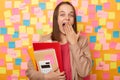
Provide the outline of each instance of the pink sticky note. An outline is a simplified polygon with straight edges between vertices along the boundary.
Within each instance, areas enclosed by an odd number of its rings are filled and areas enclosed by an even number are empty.
[[[110,8],[110,2],[106,2],[108,3],[104,3],[103,8],[109,10]]]
[[[18,23],[14,23],[14,28],[17,32],[19,29],[20,24]]]
[[[3,53],[7,53],[7,47],[5,46],[1,46],[3,47],[0,47],[1,48],[0,51]]]
[[[104,64],[103,69],[103,71],[109,71],[109,64]]]
[[[18,80],[18,75],[14,75],[16,74],[12,75],[11,76],[11,80]]]
[[[106,38],[105,37],[101,37],[99,41],[101,44],[105,44],[106,42]]]
[[[104,35],[104,30],[103,29],[99,29],[97,35],[103,38],[104,38],[105,34]]]
[[[5,4],[5,8],[12,8],[12,1],[6,1]]]
[[[113,49],[115,48],[117,43],[115,42],[110,42],[110,48],[114,48]]]
[[[88,16],[82,16],[82,22],[88,22]]]
[[[115,54],[111,54],[110,60],[113,61],[117,61],[117,55]]]
[[[42,25],[39,21],[36,25],[36,29],[42,29]]]
[[[23,1],[27,4],[30,3],[30,0],[25,0]]]
[[[98,22],[99,21],[96,20],[92,21],[92,25],[93,27],[97,27],[98,26]],[[94,14],[93,13],[93,15],[94,15]]]
[[[34,14],[39,18],[41,18],[43,15],[43,10],[42,12],[41,8],[37,8],[39,7],[35,8],[34,9]]]
[[[120,53],[117,53],[117,60],[120,60]]]
[[[112,29],[113,27],[113,22],[107,22],[107,27],[108,29]]]
[[[12,11],[13,16],[14,15],[19,14],[19,9],[17,8],[13,8]]]
[[[4,66],[5,62],[4,59],[0,59],[0,66]]]
[[[49,10],[51,11],[48,11],[48,17],[51,18],[49,17],[53,16],[53,10]]]
[[[24,10],[26,6],[26,4],[25,3],[21,3],[19,7],[20,10]]]
[[[88,12],[96,12],[95,9],[96,11],[95,5],[88,5]]]
[[[53,55],[45,55],[44,59],[45,57],[45,60],[50,60],[51,64],[54,64],[54,60]]]
[[[99,58],[100,56],[100,52],[97,51],[93,53],[94,58]]]
[[[103,80],[109,79],[110,75],[109,73],[103,73]]]
[[[109,50],[109,43],[104,43],[103,46],[103,50]]]
[[[88,0],[82,0],[82,7],[84,8],[88,8]]]
[[[21,70],[20,73],[21,76],[26,76],[25,72],[27,71],[25,70]]]
[[[78,6],[78,0],[71,0],[71,4],[75,6]]]
[[[7,63],[7,70],[13,70],[13,63]]]
[[[4,40],[7,42],[11,41],[12,38],[11,35],[7,34],[5,35],[4,36]]]
[[[93,27],[91,26],[86,26],[85,32],[88,33],[92,33],[93,29]]]
[[[94,50],[95,44],[93,43],[89,43],[90,50]]]
[[[96,66],[96,70],[102,70],[104,68],[100,66]]]
[[[10,20],[12,21],[10,22],[17,23],[15,22],[20,22],[20,15],[13,15],[14,16],[11,16]]]
[[[98,17],[102,18],[106,18],[107,20],[108,16],[108,13],[104,11],[98,11],[97,13]]]
[[[31,13],[34,14],[34,11],[35,7],[33,5],[30,10]]]
[[[82,10],[77,10],[76,12],[78,16],[84,16],[85,12]]]
[[[120,76],[114,76],[114,80],[120,80]]]
[[[15,44],[16,48],[18,48],[22,47],[22,41],[21,40],[17,40],[16,42],[15,40]]]
[[[16,51],[15,53],[14,49],[8,49],[7,51],[8,55],[12,57],[12,58],[16,58],[17,56]]]
[[[28,34],[24,33],[20,33],[20,35],[19,35],[21,39],[26,38],[28,38]]]
[[[5,27],[5,23],[4,20],[0,20],[0,27]]]
[[[22,62],[21,65],[21,69],[26,70],[27,68],[27,62]]]
[[[27,48],[22,48],[22,53],[24,54],[28,54],[28,52]]]
[[[96,13],[94,12],[90,12],[88,15],[89,19],[95,19],[96,15]]]
[[[24,13],[23,16],[24,21],[25,20],[29,20],[30,18],[30,13]]]
[[[116,50],[120,50],[120,43],[117,43],[115,48]]]
[[[12,76],[7,76],[7,80],[12,80],[11,77]]]
[[[90,74],[90,80],[96,80],[96,74]]]
[[[32,38],[32,41],[35,42],[39,42],[40,38],[40,35],[38,34],[34,34]]]

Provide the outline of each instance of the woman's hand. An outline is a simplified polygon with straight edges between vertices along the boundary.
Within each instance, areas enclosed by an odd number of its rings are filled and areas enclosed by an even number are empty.
[[[64,29],[65,34],[67,39],[70,44],[76,44],[80,34],[80,32],[76,34],[72,27],[72,26],[69,22],[65,24]]]
[[[53,71],[49,72],[49,73],[44,75],[45,80],[66,80],[65,75],[65,73],[63,72],[60,73],[59,71],[59,73],[54,71]]]

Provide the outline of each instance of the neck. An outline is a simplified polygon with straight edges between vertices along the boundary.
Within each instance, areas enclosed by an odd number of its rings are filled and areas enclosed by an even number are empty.
[[[68,42],[67,41],[65,34],[60,34],[60,38],[61,38],[60,44],[64,44]]]

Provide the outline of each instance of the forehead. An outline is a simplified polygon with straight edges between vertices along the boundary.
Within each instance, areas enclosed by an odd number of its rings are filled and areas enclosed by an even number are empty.
[[[61,11],[65,11],[69,12],[73,11],[73,10],[72,6],[67,4],[64,4],[60,6],[59,9],[59,13]]]

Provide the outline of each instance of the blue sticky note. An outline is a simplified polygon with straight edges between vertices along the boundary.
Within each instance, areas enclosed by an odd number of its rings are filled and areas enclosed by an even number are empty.
[[[17,65],[21,65],[22,59],[20,58],[16,58],[15,61],[16,66]]]
[[[99,29],[101,29],[101,26],[99,26],[95,28],[95,32],[98,32]]]
[[[119,38],[120,35],[118,34],[120,34],[119,31],[113,31],[113,38]]]
[[[39,7],[43,10],[47,9],[46,8],[46,4],[44,3],[39,3]]]
[[[9,43],[9,48],[15,48],[15,42],[9,42],[8,45]]]
[[[23,25],[25,26],[29,26],[30,24],[30,20],[23,20]]]
[[[19,34],[18,32],[13,32],[15,33],[11,36],[14,38],[18,38]]]
[[[81,22],[82,18],[81,16],[77,16],[77,22]]]
[[[96,36],[90,36],[90,42],[94,42],[92,43],[96,42]]]
[[[120,0],[116,0],[116,2],[120,2]]]
[[[97,5],[96,8],[96,12],[100,10],[102,10],[102,6],[101,5]]]
[[[120,73],[120,66],[118,66],[118,73]]]
[[[7,34],[7,29],[5,28],[0,28],[0,34]]]

